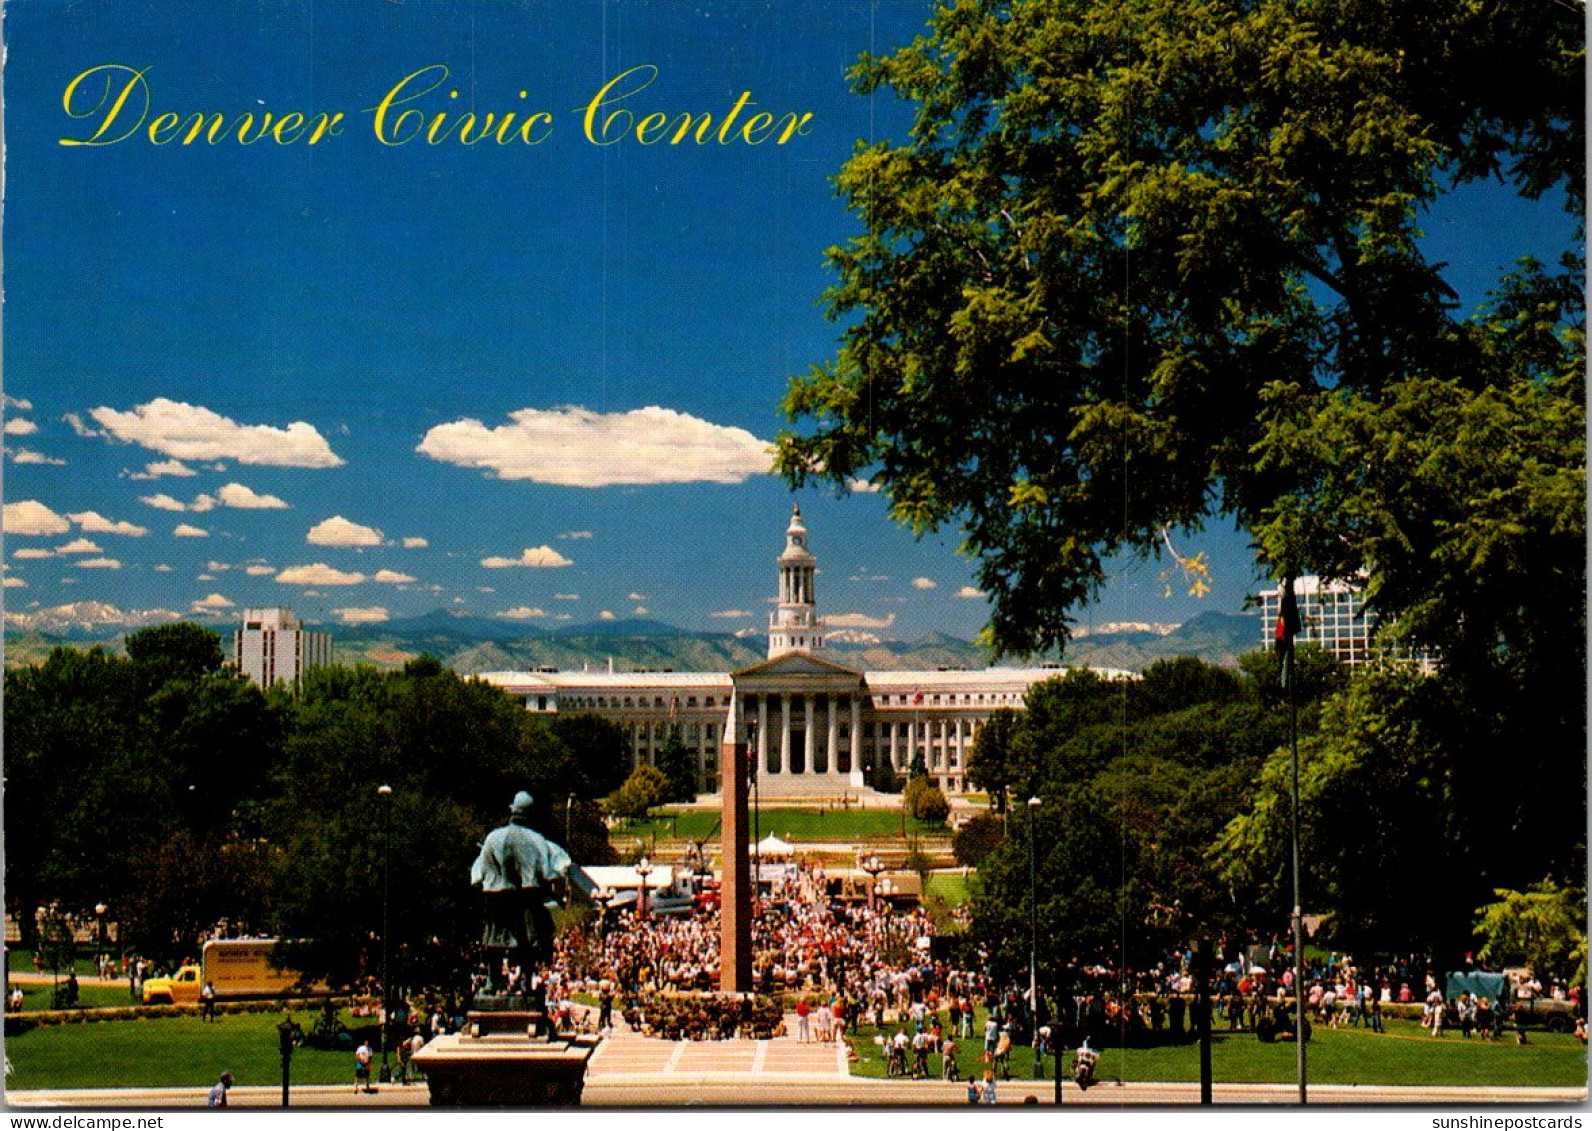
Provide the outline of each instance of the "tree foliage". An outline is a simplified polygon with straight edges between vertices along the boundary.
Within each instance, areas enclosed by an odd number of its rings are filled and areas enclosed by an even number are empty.
[[[902,804],[909,814],[919,821],[930,824],[943,824],[949,815],[949,802],[942,790],[927,777],[923,776],[910,779],[903,793]]]
[[[829,253],[839,279],[826,298],[845,328],[836,360],[792,381],[784,409],[803,428],[780,436],[779,468],[790,480],[868,478],[886,491],[894,517],[918,532],[959,524],[993,606],[989,638],[996,649],[1023,652],[1067,639],[1070,612],[1098,591],[1109,554],[1156,554],[1168,530],[1196,528],[1218,510],[1255,534],[1265,563],[1279,572],[1373,572],[1375,605],[1390,621],[1423,605],[1455,613],[1514,558],[1546,549],[1567,576],[1581,556],[1580,459],[1583,288],[1578,261],[1500,281],[1495,303],[1472,318],[1458,312],[1451,271],[1424,251],[1420,229],[1460,186],[1500,178],[1526,199],[1559,194],[1575,217],[1583,211],[1583,27],[1579,8],[1438,2],[971,0],[939,8],[928,33],[890,56],[865,56],[852,73],[859,93],[892,92],[916,108],[909,138],[861,145],[837,178],[863,232]],[[1398,446],[1427,432],[1461,440],[1460,464],[1506,449],[1473,491],[1459,467],[1417,466],[1426,445]],[[1584,606],[1571,578],[1523,598],[1517,616],[1540,632],[1553,599]],[[1547,430],[1482,425],[1499,405]],[[1493,628],[1512,619],[1501,610],[1479,626],[1480,646],[1499,651]],[[1418,635],[1461,617],[1418,616]],[[1445,584],[1485,562],[1470,587]],[[1435,488],[1433,506],[1407,506]]]
[[[330,667],[308,672],[295,695],[260,690],[220,663],[219,641],[209,630],[181,623],[135,633],[125,656],[58,648],[41,664],[5,672],[7,906],[31,935],[37,906],[53,903],[78,915],[103,901],[125,944],[166,960],[196,954],[199,937],[218,926],[299,940],[298,968],[338,985],[379,971],[384,881],[389,871],[390,958],[395,983],[449,979],[479,933],[480,909],[468,882],[470,864],[486,831],[504,822],[515,791],[529,788],[539,803],[532,824],[568,846],[577,862],[607,863],[613,858],[594,800],[624,777],[623,735],[609,723],[577,716],[537,717],[501,691],[422,657],[396,672]]]
[[[1476,909],[1475,935],[1484,941],[1478,957],[1493,963],[1524,962],[1539,979],[1558,978],[1585,989],[1587,982],[1586,901],[1584,891],[1563,887],[1549,878],[1534,884],[1524,891],[1497,889],[1495,901]]]
[[[696,798],[698,790],[697,776],[694,756],[685,746],[677,728],[672,728],[658,757],[657,766],[668,780],[668,789],[664,801],[669,802],[690,802]]]
[[[659,768],[643,762],[634,768],[621,787],[606,799],[605,806],[613,816],[632,819],[645,817],[650,810],[668,800],[670,791],[669,780]]]

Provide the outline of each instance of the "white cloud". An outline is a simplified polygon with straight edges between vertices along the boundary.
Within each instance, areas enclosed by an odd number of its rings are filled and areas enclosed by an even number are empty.
[[[614,613],[608,610],[603,610],[599,612],[599,619],[605,621],[613,621],[617,619]]]
[[[578,407],[521,410],[509,415],[512,423],[491,429],[475,419],[465,419],[432,428],[415,450],[441,462],[486,469],[504,480],[526,480],[559,486],[588,487],[697,482],[737,483],[771,470],[771,446],[743,429],[717,425],[677,411],[654,406],[623,413],[600,414]]]
[[[235,607],[235,603],[218,593],[213,593],[204,598],[193,602],[191,610],[195,612],[215,611]]]
[[[16,417],[7,420],[4,425],[3,431],[5,435],[19,436],[35,434],[38,430],[38,426],[33,422],[24,418]]]
[[[638,605],[631,610],[631,616],[642,617],[649,615],[650,610],[643,606]]]
[[[627,595],[627,600],[634,602],[643,602],[650,599],[645,595],[633,592]]]
[[[129,478],[136,480],[147,480],[165,476],[178,477],[192,477],[199,474],[176,459],[146,463],[143,472],[130,474]],[[102,433],[97,433],[78,427],[79,435],[102,435]]]
[[[149,533],[147,528],[124,521],[113,521],[93,511],[86,511],[67,515],[85,532],[90,533],[115,534],[141,538]]]
[[[850,628],[883,629],[891,627],[896,619],[896,614],[892,613],[883,618],[872,617],[858,613],[849,613],[845,614],[832,615],[825,618],[828,625],[835,628]]]
[[[340,516],[332,516],[310,529],[306,536],[306,541],[317,545],[341,547],[367,547],[382,545],[383,537],[379,530],[352,522]]]
[[[276,576],[275,581],[279,583],[299,585],[322,585],[335,586],[359,584],[367,580],[363,573],[339,571],[323,563],[315,563],[310,565],[297,566],[282,570]]]
[[[22,548],[11,552],[10,557],[20,560],[43,559],[54,557],[54,551],[40,548]]]
[[[222,486],[216,493],[219,500],[223,505],[238,509],[289,509],[289,504],[274,495],[260,494],[241,484],[234,482]]]
[[[915,589],[927,591],[932,590],[937,588],[937,583],[931,579],[926,577],[919,577],[912,580],[912,585]]]
[[[24,500],[14,503],[5,504],[0,515],[0,523],[7,534],[42,536],[69,533],[70,523],[41,503],[33,500]]]
[[[404,548],[425,548],[429,546],[427,538],[411,536],[402,538],[402,544]]]
[[[213,496],[206,494],[199,494],[189,505],[189,509],[195,512],[200,513],[211,511],[219,505],[217,500]]]
[[[79,437],[90,438],[106,437],[106,432],[88,427],[76,413],[65,413],[61,419],[67,423]]]
[[[344,624],[375,623],[383,622],[389,619],[389,611],[383,607],[350,607],[329,610],[335,615],[339,617]]]
[[[33,407],[31,401],[21,398],[16,398],[5,394],[0,402],[6,407],[13,408],[23,411],[31,411]]]
[[[235,568],[229,564],[212,560],[206,563],[206,570],[217,572],[224,572]]]
[[[553,600],[564,601],[578,601],[582,599],[579,594],[571,593],[558,593],[553,595]]]
[[[888,575],[878,574],[868,574],[865,568],[857,574],[850,576],[847,580],[851,582],[887,582],[889,579]]]
[[[216,580],[214,576],[208,573],[203,573],[196,576],[195,580],[202,582],[212,582]]]
[[[260,565],[256,564],[245,567],[245,572],[248,576],[255,577],[269,576],[276,572],[274,568],[266,565]]]
[[[487,586],[475,586],[475,591],[482,594],[492,594],[496,592],[495,587]]]
[[[850,478],[846,483],[848,490],[854,493],[878,493],[882,489],[879,485],[860,478]]]
[[[523,606],[495,613],[494,615],[499,618],[519,620],[545,617],[549,615],[542,609]]]
[[[984,599],[986,595],[980,590],[972,586],[963,586],[957,591],[956,596],[962,599]]]
[[[29,465],[65,466],[67,461],[63,459],[48,456],[41,453],[26,449],[12,449],[10,452],[13,463]]]
[[[561,540],[591,540],[594,536],[593,532],[586,530],[574,530],[561,533],[556,537]]]
[[[174,567],[163,563],[154,566],[152,571],[157,572],[168,573],[174,571]]]
[[[741,610],[724,610],[710,613],[710,618],[727,619],[744,619],[753,616],[753,613]]]
[[[345,462],[333,453],[324,437],[310,424],[300,421],[292,422],[284,429],[263,425],[242,425],[203,407],[159,398],[123,413],[107,407],[93,408],[88,415],[113,437],[182,460],[209,460],[228,459],[250,465],[326,468],[340,466]]]
[[[108,558],[83,559],[75,564],[80,568],[91,569],[121,569],[121,561]]]
[[[183,522],[174,528],[173,533],[174,537],[193,538],[204,538],[209,536],[208,531]]]
[[[4,588],[14,588],[27,587],[27,583],[21,578],[10,576],[6,576],[3,581]]]
[[[548,546],[544,545],[536,548],[526,548],[518,558],[496,557],[489,557],[482,559],[480,564],[484,567],[494,569],[521,566],[535,568],[552,568],[569,566],[574,563]]]
[[[171,496],[163,493],[159,493],[151,496],[141,496],[140,501],[148,506],[165,511],[176,512],[184,512],[188,509],[187,505]]]
[[[407,574],[387,569],[382,569],[377,571],[373,578],[376,582],[392,584],[402,584],[416,582],[416,578]]]
[[[78,538],[67,544],[57,547],[55,552],[59,554],[94,554],[103,553],[102,548],[90,540],[83,538]]]

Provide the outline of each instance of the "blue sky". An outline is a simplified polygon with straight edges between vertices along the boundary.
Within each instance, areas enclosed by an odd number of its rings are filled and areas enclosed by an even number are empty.
[[[912,0],[795,3],[481,2],[131,2],[107,6],[33,0],[6,8],[5,389],[6,610],[10,626],[65,603],[100,601],[135,619],[181,613],[224,628],[247,606],[280,604],[328,624],[406,617],[441,608],[550,627],[641,615],[695,629],[762,630],[792,493],[760,469],[787,377],[832,355],[836,333],[817,303],[830,278],[821,253],[855,227],[828,182],[859,138],[901,136],[907,113],[889,98],[852,95],[842,76],[861,50],[888,50],[921,30],[929,5]],[[889,522],[880,496],[800,493],[820,566],[819,603],[831,622],[905,639],[936,629],[970,638],[987,614],[952,532],[918,542]],[[1179,621],[1206,608],[1235,613],[1258,584],[1242,536],[1218,530],[1185,545],[1211,554],[1215,590],[1200,602],[1164,589],[1161,563],[1126,564],[1082,622]],[[1433,246],[1473,302],[1501,264],[1565,230],[1554,210],[1501,209],[1485,188],[1430,225]],[[806,123],[786,141],[640,145],[633,131],[647,113],[727,115],[745,95],[737,120]],[[396,87],[384,122],[393,143],[439,114],[535,114],[536,144],[382,143],[373,110]],[[240,116],[341,113],[340,134],[238,144]],[[228,128],[216,143],[151,145],[147,129],[163,115],[223,114]],[[609,98],[583,127],[590,102],[614,78]]]

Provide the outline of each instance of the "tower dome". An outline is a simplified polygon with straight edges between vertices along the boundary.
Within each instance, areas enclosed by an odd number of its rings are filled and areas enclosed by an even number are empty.
[[[817,616],[815,587],[816,559],[807,546],[807,533],[798,503],[793,506],[793,514],[786,532],[786,546],[778,559],[779,573],[778,608],[770,617],[768,658],[794,651],[821,651],[824,646],[824,628],[822,620]]]

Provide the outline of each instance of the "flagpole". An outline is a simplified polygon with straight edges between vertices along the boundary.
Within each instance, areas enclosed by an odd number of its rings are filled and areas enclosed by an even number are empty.
[[[1277,636],[1283,643],[1283,674],[1288,698],[1291,763],[1291,833],[1293,902],[1292,917],[1294,961],[1295,1035],[1299,1100],[1301,1105],[1307,1104],[1307,1071],[1305,1025],[1305,1000],[1301,880],[1301,853],[1298,727],[1295,658],[1295,638],[1300,625],[1293,575],[1289,574],[1285,580],[1279,607]]]

